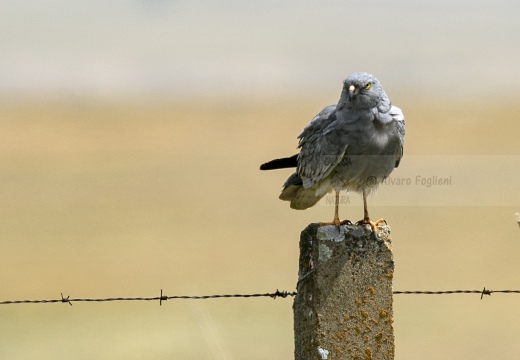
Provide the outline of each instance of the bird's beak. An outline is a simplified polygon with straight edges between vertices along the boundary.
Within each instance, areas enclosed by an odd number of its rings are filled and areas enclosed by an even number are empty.
[[[348,90],[348,96],[350,101],[352,101],[352,99],[355,93],[355,86],[353,85],[351,85]]]

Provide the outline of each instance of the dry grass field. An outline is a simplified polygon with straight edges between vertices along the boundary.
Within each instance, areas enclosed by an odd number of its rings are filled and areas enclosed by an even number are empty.
[[[333,207],[322,203],[306,211],[296,211],[276,198],[290,170],[262,173],[257,166],[268,159],[294,154],[298,132],[330,99],[234,102],[166,101],[152,104],[95,102],[22,101],[0,104],[0,300],[58,298],[61,292],[74,298],[158,296],[161,287],[166,295],[270,292],[276,289],[293,291],[296,283],[299,233],[308,223],[332,219]],[[512,102],[498,104],[489,98],[480,105],[424,101],[410,97],[392,98],[405,111],[407,130],[405,157],[393,176],[412,180],[412,184],[381,186],[369,208],[373,217],[384,217],[392,228],[395,267],[394,290],[520,289],[520,231],[513,215],[520,210],[520,104]],[[56,304],[0,305],[0,358],[13,360],[32,359],[289,359],[293,358],[292,299],[263,299],[168,300],[161,306],[156,302],[121,302]],[[520,352],[520,295],[495,294],[481,301],[478,295],[398,295],[394,296],[396,359],[515,359]],[[359,194],[349,194],[351,204],[340,208],[340,216],[356,221],[363,217]],[[417,177],[453,177],[450,186],[423,186],[415,183]]]

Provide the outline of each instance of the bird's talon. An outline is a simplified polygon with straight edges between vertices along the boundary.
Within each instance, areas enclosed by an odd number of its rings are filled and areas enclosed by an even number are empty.
[[[383,223],[387,224],[386,220],[385,220],[381,218],[380,219],[374,222],[373,222],[369,219],[364,219],[358,222],[357,224],[361,223],[362,224],[369,224],[373,232],[377,232],[379,230],[378,226],[379,224],[385,222]]]
[[[328,226],[333,225],[337,227],[339,229],[342,224],[343,226],[345,221],[351,222],[347,220],[341,221],[338,220],[340,219],[334,219],[333,221],[329,222],[321,222],[317,225],[320,226]]]
[[[383,223],[387,224],[386,220],[382,218],[378,219],[375,223],[375,225],[377,225],[381,223]]]

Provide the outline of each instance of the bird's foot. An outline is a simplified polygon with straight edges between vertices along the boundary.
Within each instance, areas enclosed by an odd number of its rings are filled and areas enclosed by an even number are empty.
[[[339,219],[335,219],[331,222],[321,222],[317,225],[320,226],[324,226],[335,225],[338,229],[341,225],[341,221],[340,223]]]
[[[317,225],[320,226],[325,226],[334,225],[338,228],[342,225],[352,225],[352,223],[350,220],[346,220],[340,221],[339,219],[335,219],[331,222],[321,222]]]
[[[356,223],[358,225],[362,225],[369,224],[373,232],[377,232],[379,229],[378,230],[378,225],[381,223],[385,223],[386,225],[386,220],[385,220],[381,218],[378,220],[374,222],[373,222],[368,218],[364,218],[366,219],[361,220]]]

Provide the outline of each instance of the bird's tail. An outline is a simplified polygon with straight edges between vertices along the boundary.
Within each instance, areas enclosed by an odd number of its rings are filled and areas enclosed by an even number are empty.
[[[325,195],[326,191],[324,192],[318,189],[319,184],[315,184],[311,187],[307,189],[303,187],[303,182],[297,173],[293,173],[287,180],[284,185],[282,192],[278,198],[285,201],[290,201],[290,207],[299,210],[303,210],[313,206]],[[285,158],[275,159],[261,165],[260,170],[271,170],[285,168],[296,167],[298,154]]]
[[[270,170],[295,167],[297,166],[297,160],[298,154],[297,154],[290,157],[284,158],[275,159],[263,164],[260,166],[260,170]]]
[[[290,207],[299,210],[303,210],[313,206],[326,194],[317,192],[318,184],[316,184],[306,190],[301,184],[289,184],[284,187],[281,194],[280,193],[279,199],[286,201],[290,201]]]

